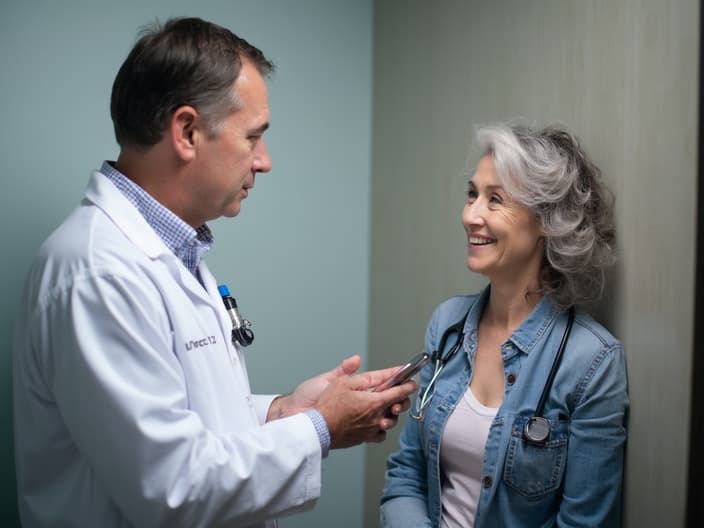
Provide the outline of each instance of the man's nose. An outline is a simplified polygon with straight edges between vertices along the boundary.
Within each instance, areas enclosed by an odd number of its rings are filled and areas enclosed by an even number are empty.
[[[258,144],[255,153],[255,157],[253,165],[253,171],[256,172],[265,173],[270,171],[272,167],[272,163],[270,158],[265,144],[263,139],[261,139]]]

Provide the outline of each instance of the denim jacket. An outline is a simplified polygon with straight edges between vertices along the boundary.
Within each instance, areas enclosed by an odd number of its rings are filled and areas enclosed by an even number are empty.
[[[578,310],[561,362],[545,405],[544,415],[551,422],[551,434],[544,445],[528,444],[522,437],[524,425],[534,413],[567,323],[567,311],[558,311],[548,297],[543,297],[531,313],[501,346],[504,369],[504,398],[488,434],[481,478],[482,485],[475,520],[475,527],[616,526],[620,524],[622,476],[628,403],[625,358],[620,342],[587,314]],[[477,330],[479,319],[488,298],[489,287],[481,295],[452,297],[437,307],[426,330],[425,351],[432,354],[446,328],[466,317],[462,347],[446,365],[436,381],[434,394],[420,422],[408,417],[401,435],[400,449],[389,457],[381,509],[382,526],[392,528],[438,527],[441,518],[440,444],[445,423],[469,385],[477,344]],[[421,373],[419,397],[427,385],[435,367],[430,362]],[[454,344],[455,335],[447,339],[445,351]],[[411,411],[417,411],[417,400]]]

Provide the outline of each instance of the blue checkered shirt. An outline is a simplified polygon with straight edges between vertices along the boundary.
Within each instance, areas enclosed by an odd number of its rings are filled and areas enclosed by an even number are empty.
[[[211,231],[206,224],[194,229],[161,204],[134,182],[115,169],[111,162],[105,161],[100,170],[122,193],[137,209],[171,251],[181,260],[188,270],[198,278],[197,268],[202,257],[211,247],[214,241]]]

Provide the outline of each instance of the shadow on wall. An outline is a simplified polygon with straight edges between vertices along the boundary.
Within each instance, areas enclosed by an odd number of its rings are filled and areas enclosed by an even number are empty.
[[[585,310],[589,313],[599,322],[607,328],[611,330],[616,337],[623,340],[623,336],[617,315],[622,311],[623,298],[617,285],[622,284],[623,274],[623,262],[619,259],[613,266],[606,271],[605,284],[604,291],[601,299],[592,303],[585,305]],[[621,248],[617,247],[617,255],[620,254]]]

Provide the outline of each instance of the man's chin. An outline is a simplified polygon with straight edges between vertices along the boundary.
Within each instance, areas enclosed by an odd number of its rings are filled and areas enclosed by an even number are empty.
[[[235,217],[240,213],[241,209],[241,203],[237,201],[237,204],[234,204],[227,208],[224,212],[222,216],[227,218],[231,218]]]

